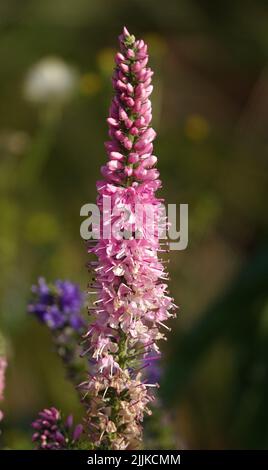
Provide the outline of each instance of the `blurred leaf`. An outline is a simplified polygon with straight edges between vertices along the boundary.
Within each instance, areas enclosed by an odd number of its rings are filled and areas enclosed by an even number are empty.
[[[258,321],[252,308],[257,301],[262,305],[267,297],[268,279],[268,252],[267,248],[263,248],[257,255],[250,257],[243,269],[234,280],[227,291],[206,311],[201,314],[199,319],[192,327],[180,340],[176,342],[174,349],[170,355],[166,372],[166,378],[162,388],[161,393],[166,402],[178,400],[185,390],[187,384],[193,375],[196,368],[213,345],[218,339],[223,337],[235,343],[245,336],[246,333],[250,333],[252,327],[257,327]]]

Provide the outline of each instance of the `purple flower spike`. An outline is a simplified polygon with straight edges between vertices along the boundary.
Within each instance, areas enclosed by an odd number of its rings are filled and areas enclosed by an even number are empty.
[[[39,417],[32,423],[32,426],[35,431],[32,437],[32,440],[35,444],[37,450],[60,450],[73,448],[74,443],[78,441],[82,433],[83,429],[82,425],[77,425],[73,431],[73,419],[72,415],[68,416],[64,424],[61,417],[60,411],[53,407],[50,408],[45,409],[38,414]]]
[[[84,321],[80,313],[83,305],[83,297],[82,293],[77,285],[67,280],[57,280],[54,285],[48,285],[44,278],[39,278],[38,285],[34,285],[32,288],[35,298],[28,306],[28,311],[38,317],[41,322],[46,323],[49,328],[53,330],[57,330],[69,326],[73,329],[79,332],[83,329]]]
[[[39,418],[32,423],[32,427],[37,431],[32,435],[32,439],[35,443],[38,449],[43,449],[45,450],[52,449],[54,450],[67,448],[66,447],[67,444],[64,437],[60,431],[61,420],[60,413],[56,408],[52,407],[53,408],[45,409],[39,413]]]
[[[66,280],[58,280],[53,284],[47,284],[44,278],[39,278],[38,283],[31,288],[34,295],[32,301],[28,306],[28,311],[36,317],[50,329],[56,349],[67,370],[67,376],[76,386],[84,376],[84,372],[87,366],[86,361],[82,361],[80,356],[81,352],[80,341],[81,337],[85,331],[85,321],[82,315],[82,309],[84,305],[84,297],[78,285]]]

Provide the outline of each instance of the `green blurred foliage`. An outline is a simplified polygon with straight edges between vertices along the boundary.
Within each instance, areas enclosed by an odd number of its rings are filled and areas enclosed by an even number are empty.
[[[41,407],[54,405],[81,417],[80,406],[70,384],[66,383],[60,361],[55,356],[48,334],[25,313],[30,286],[40,274],[50,279],[69,278],[86,288],[88,276],[85,266],[87,254],[79,233],[81,205],[96,200],[95,182],[100,176],[99,168],[105,159],[103,143],[107,138],[106,118],[111,95],[112,58],[117,44],[116,39],[124,23],[137,36],[142,36],[149,42],[155,89],[153,94],[154,122],[158,135],[155,147],[163,182],[162,194],[169,203],[189,203],[189,247],[183,252],[172,252],[170,267],[172,291],[181,310],[164,347],[166,368],[162,383],[162,404],[170,408],[179,446],[191,448],[255,448],[268,446],[266,393],[268,389],[267,350],[268,301],[267,292],[267,233],[268,143],[268,72],[268,6],[266,1],[227,0],[221,3],[208,0],[170,0],[165,4],[159,0],[117,0],[35,1],[3,0],[0,4],[0,60],[2,65],[0,80],[0,259],[0,329],[5,333],[9,358],[3,428],[4,444],[18,448],[29,448],[30,422]],[[51,56],[58,57],[76,69],[79,77],[75,93],[64,103],[33,104],[24,96],[24,82],[29,70],[42,59]]]

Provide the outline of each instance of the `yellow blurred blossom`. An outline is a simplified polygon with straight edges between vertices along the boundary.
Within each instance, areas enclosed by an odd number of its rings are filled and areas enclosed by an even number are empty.
[[[98,93],[101,88],[101,80],[99,75],[95,73],[91,72],[90,72],[83,74],[80,79],[80,89],[83,94],[88,95],[93,95],[97,93]]]
[[[209,123],[205,117],[198,114],[193,114],[189,116],[188,116],[185,123],[185,133],[188,138],[195,141],[200,141],[205,139],[209,136],[210,128]]]

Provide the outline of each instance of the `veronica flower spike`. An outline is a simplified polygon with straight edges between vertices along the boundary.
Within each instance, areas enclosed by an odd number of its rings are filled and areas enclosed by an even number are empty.
[[[63,361],[67,371],[67,376],[76,386],[82,379],[87,366],[80,358],[81,348],[79,344],[81,341],[81,336],[84,332],[85,328],[85,324],[82,313],[84,298],[78,285],[68,280],[58,280],[52,284],[48,284],[44,278],[39,278],[37,285],[32,285],[32,291],[33,295],[27,311],[48,327],[51,332],[54,344],[59,355]]]
[[[89,243],[89,252],[97,256],[97,263],[93,261],[92,305],[93,317],[85,337],[87,350],[92,364],[89,379],[80,386],[85,390],[87,413],[85,430],[94,449],[135,449],[139,447],[142,439],[142,423],[144,414],[150,414],[149,404],[153,399],[153,390],[159,384],[147,383],[144,362],[150,363],[160,355],[158,340],[165,339],[166,321],[174,315],[175,306],[164,281],[167,277],[160,256],[163,249],[160,245],[157,228],[160,223],[160,207],[164,200],[156,198],[156,192],[160,187],[159,173],[155,166],[157,159],[153,154],[153,143],[156,133],[151,126],[152,112],[150,96],[153,89],[151,82],[153,71],[147,66],[148,58],[147,46],[143,40],[138,40],[125,29],[119,39],[120,50],[115,57],[115,68],[112,81],[114,90],[108,121],[110,139],[105,144],[108,160],[101,170],[103,179],[97,182],[98,197],[97,201],[101,214],[102,228],[108,224],[126,232],[129,236],[121,237],[114,229],[108,238],[102,231],[99,241]],[[149,231],[146,222],[146,208],[148,204],[153,210],[154,229]],[[103,204],[108,197],[111,202],[111,211],[108,216]],[[138,222],[135,209],[138,205],[140,209]]]
[[[65,422],[63,420],[60,411],[54,407],[45,409],[38,413],[38,417],[32,424],[32,428],[35,430],[31,440],[35,443],[35,448],[38,450],[62,450],[75,448],[76,445],[82,433],[83,429],[81,423],[73,427],[73,419],[72,414],[68,416]]]
[[[7,361],[5,356],[0,356],[0,400],[1,402],[4,398],[5,380],[5,374],[7,365]],[[0,421],[2,421],[3,417],[3,413],[0,408]]]

